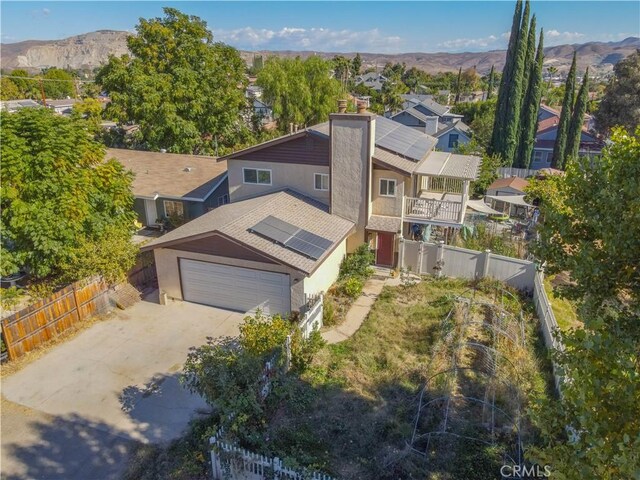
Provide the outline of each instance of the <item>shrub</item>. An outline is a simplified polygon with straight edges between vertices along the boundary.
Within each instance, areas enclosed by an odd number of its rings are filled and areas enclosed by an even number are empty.
[[[346,280],[340,285],[340,289],[341,293],[351,298],[356,298],[361,294],[363,289],[364,283],[359,277],[354,276]]]
[[[20,298],[23,296],[23,291],[14,286],[9,288],[4,289],[4,288],[0,290],[0,304],[3,310],[10,310],[14,308],[20,302]]]
[[[323,302],[323,326],[331,326],[335,325],[336,321],[335,312],[335,306],[333,301],[330,296],[325,296]]]
[[[374,262],[375,258],[373,253],[369,248],[368,244],[361,244],[355,251],[344,258],[340,266],[339,280],[351,277],[358,277],[362,279],[369,278],[373,273],[373,269],[369,266]]]

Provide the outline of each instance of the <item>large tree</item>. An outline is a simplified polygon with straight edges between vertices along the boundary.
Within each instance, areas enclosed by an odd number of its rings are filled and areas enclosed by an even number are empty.
[[[587,105],[589,100],[588,95],[589,86],[588,85],[588,77],[589,71],[587,67],[574,107],[568,133],[566,151],[566,156],[569,158],[577,157],[578,155],[584,122],[584,117],[587,109]]]
[[[126,39],[131,56],[113,57],[98,73],[96,79],[111,96],[107,114],[122,122],[133,122],[139,124],[143,145],[150,150],[166,149],[175,153],[213,153],[215,144],[226,146],[233,145],[244,126],[240,119],[246,108],[244,89],[246,84],[245,65],[237,50],[222,43],[215,43],[206,23],[196,16],[188,16],[173,8],[164,8],[164,18],[142,19],[136,28],[137,34]]]
[[[575,100],[576,63],[576,52],[574,52],[572,63],[565,84],[565,91],[560,118],[555,141],[551,166],[555,168],[564,166],[564,162],[566,155],[566,147],[570,122],[572,115],[573,107]]]
[[[311,125],[327,120],[330,113],[336,109],[337,102],[342,91],[340,82],[330,75],[333,63],[314,56],[303,60],[299,58],[284,58],[272,57],[267,60],[264,67],[258,76],[257,82],[263,89],[263,97],[267,103],[271,105],[281,131],[286,131],[291,123],[301,125]]]
[[[614,76],[607,86],[602,99],[595,114],[597,130],[606,135],[613,126],[622,126],[632,132],[640,123],[640,49],[618,63],[614,68]]]
[[[542,72],[544,57],[544,47],[543,32],[541,29],[535,60],[535,62],[531,65],[527,89],[523,104],[521,123],[521,134],[518,151],[516,158],[518,162],[515,167],[522,168],[528,168],[532,159],[532,155],[538,123],[538,111],[541,98],[543,81],[542,78]]]
[[[535,248],[536,255],[545,262],[546,273],[569,272],[572,282],[556,292],[577,302],[583,328],[562,333],[565,351],[556,353],[555,360],[566,380],[561,387],[562,398],[542,403],[535,411],[542,438],[541,447],[531,449],[530,453],[534,460],[551,465],[555,477],[571,480],[588,478],[610,480],[637,477],[640,467],[640,342],[640,186],[640,127],[634,133],[613,129],[612,142],[597,163],[585,158],[569,158],[565,176],[556,176],[530,183],[530,195],[542,199],[541,208],[544,221],[540,227],[540,241]]]
[[[504,135],[506,114],[508,106],[509,87],[514,63],[514,60],[520,28],[522,15],[522,0],[517,0],[512,22],[504,69],[502,73],[500,85],[498,92],[498,97],[491,144],[491,153],[501,154]]]
[[[488,100],[492,98],[494,94],[495,84],[495,74],[494,65],[492,65],[488,79],[487,88],[486,100]]]
[[[5,275],[26,267],[34,278],[54,277],[58,280],[75,280],[83,276],[96,273],[104,274],[109,280],[117,280],[132,266],[136,249],[130,241],[135,218],[131,189],[132,176],[115,160],[105,161],[105,147],[91,139],[86,121],[77,117],[71,118],[55,115],[50,109],[23,109],[13,114],[1,113],[2,157],[0,168],[2,179],[1,216],[1,274]]]
[[[43,85],[46,97],[52,99],[63,99],[69,97],[74,97],[76,94],[76,81],[74,77],[70,72],[56,68],[48,68],[42,76],[43,80]]]

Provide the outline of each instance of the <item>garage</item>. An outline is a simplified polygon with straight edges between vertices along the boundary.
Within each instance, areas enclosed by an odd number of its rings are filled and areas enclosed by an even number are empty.
[[[219,264],[189,259],[179,258],[182,298],[191,302],[239,311],[254,312],[259,308],[266,314],[285,313],[290,311],[290,301],[291,291],[289,275],[285,274]]]

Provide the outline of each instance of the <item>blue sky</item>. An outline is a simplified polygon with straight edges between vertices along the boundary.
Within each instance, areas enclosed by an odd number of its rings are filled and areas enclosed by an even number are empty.
[[[484,51],[505,48],[513,11],[514,1],[494,1],[356,2],[159,2],[152,1],[136,2],[23,2],[3,0],[1,4],[1,42],[13,42],[31,39],[52,40],[101,29],[126,30],[133,31],[140,17],[148,18],[162,16],[162,6],[172,6],[206,20],[216,39],[245,50],[315,50],[345,52],[359,51],[380,53]],[[538,18],[538,26],[545,28],[545,44],[582,43],[589,41],[616,41],[631,36],[640,36],[640,1],[534,1],[531,8]]]

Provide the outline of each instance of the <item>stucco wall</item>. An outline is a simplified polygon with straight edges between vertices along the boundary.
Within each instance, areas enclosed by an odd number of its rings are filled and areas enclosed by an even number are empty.
[[[159,248],[154,250],[154,254],[159,288],[160,293],[166,293],[168,297],[179,300],[183,300],[180,282],[179,263],[179,258],[184,258],[222,264],[288,274],[290,279],[291,287],[291,308],[296,311],[304,302],[304,274],[298,271],[282,265],[269,264],[252,261],[175,250],[167,248]]]
[[[331,209],[332,213],[343,217],[356,223],[356,232],[347,240],[347,251],[351,251],[365,241],[365,229],[370,211],[369,205],[371,201],[369,189],[371,174],[371,160],[370,156],[375,135],[375,121],[368,115],[348,115],[334,114],[330,116],[331,126]],[[371,137],[368,136],[371,127]]]
[[[230,199],[233,202],[265,194],[272,191],[288,187],[326,204],[329,204],[329,191],[314,190],[314,173],[329,174],[329,167],[288,163],[281,163],[258,161],[232,159],[227,161]],[[271,169],[271,185],[243,184],[243,168]]]
[[[322,292],[326,292],[329,288],[336,280],[338,276],[340,264],[346,253],[346,240],[340,244],[315,272],[304,280],[304,293],[310,295]]]
[[[395,216],[401,217],[402,201],[403,194],[408,195],[411,190],[411,182],[410,178],[405,177],[395,172],[376,168],[373,170],[372,189],[372,214],[376,215]],[[380,196],[380,179],[391,179],[396,180],[396,193],[394,197]]]

